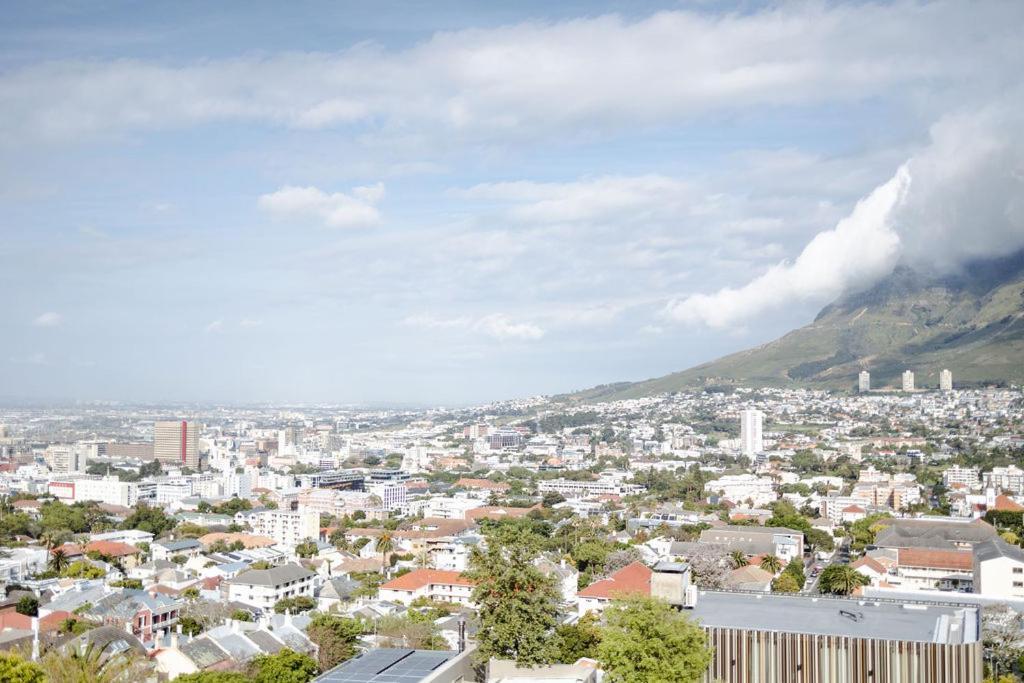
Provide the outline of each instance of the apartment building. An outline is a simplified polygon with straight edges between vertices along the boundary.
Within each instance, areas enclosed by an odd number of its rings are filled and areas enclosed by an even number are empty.
[[[381,586],[379,590],[379,599],[408,605],[418,598],[468,605],[472,605],[472,594],[475,583],[458,572],[433,569],[418,569],[391,580]]]
[[[760,555],[774,555],[786,562],[795,558],[803,558],[804,538],[803,532],[782,527],[737,526],[729,525],[716,527],[702,531],[700,537],[700,542],[725,546],[730,550],[738,550],[749,556]]]
[[[974,592],[1004,598],[1024,599],[1024,552],[1017,546],[1011,545],[997,537],[978,544],[974,548],[973,564]]]
[[[138,483],[132,482],[122,482],[115,476],[108,477],[80,475],[72,477],[55,479],[50,481],[47,489],[49,494],[66,503],[86,501],[93,501],[106,504],[127,507],[134,507],[140,500],[140,487]]]
[[[287,564],[262,570],[247,570],[221,583],[221,596],[226,601],[235,601],[264,610],[273,610],[275,604],[282,599],[303,596],[313,598],[316,587],[316,574],[295,564]]]
[[[980,472],[978,468],[962,467],[959,465],[955,465],[943,471],[943,485],[947,488],[958,486],[974,489],[980,485]]]
[[[200,465],[199,440],[199,426],[193,422],[184,420],[176,421],[157,421],[154,425],[154,437],[153,452],[156,459],[167,464],[198,469]]]
[[[748,502],[755,507],[767,506],[778,498],[774,481],[768,477],[759,477],[753,474],[741,474],[739,475],[726,475],[706,483],[704,489],[709,494],[716,494],[725,499],[737,503],[744,503]]]
[[[319,513],[311,510],[288,511],[284,510],[260,510],[245,514],[244,519],[249,525],[254,534],[271,538],[277,543],[288,546],[294,546],[307,540],[319,538],[320,524]]]
[[[983,476],[984,480],[984,487],[1019,495],[1024,494],[1024,470],[1014,465],[1003,467],[994,467],[990,472],[986,472]]]
[[[549,492],[559,493],[567,498],[584,498],[601,495],[625,496],[640,493],[646,489],[642,486],[604,478],[594,481],[581,481],[562,479],[544,480],[539,483],[538,488],[541,494]]]

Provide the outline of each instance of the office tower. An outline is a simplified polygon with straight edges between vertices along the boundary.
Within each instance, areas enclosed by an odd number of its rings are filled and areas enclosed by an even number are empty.
[[[860,392],[866,392],[870,391],[870,373],[867,371],[860,371],[858,378],[858,388]]]
[[[52,472],[62,474],[85,473],[88,457],[88,450],[82,446],[68,445],[51,445],[46,450],[44,457]]]
[[[744,455],[750,456],[763,451],[763,439],[762,435],[763,421],[763,413],[755,409],[747,409],[741,412],[740,426],[741,448]]]
[[[914,377],[914,373],[909,370],[903,372],[902,379],[902,390],[906,392],[910,392],[915,390]]]
[[[944,392],[952,391],[953,387],[953,380],[951,371],[947,369],[943,369],[940,373],[940,390]]]
[[[184,421],[157,421],[154,426],[154,457],[161,462],[195,469],[199,469],[199,430],[196,422]]]

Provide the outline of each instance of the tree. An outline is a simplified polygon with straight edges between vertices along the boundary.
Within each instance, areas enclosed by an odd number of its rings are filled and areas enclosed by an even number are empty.
[[[486,661],[493,657],[515,660],[518,664],[528,666],[547,663],[550,657],[549,635],[557,622],[560,595],[553,579],[542,573],[533,563],[536,553],[536,548],[527,543],[503,543],[492,535],[488,540],[486,551],[475,547],[471,556],[469,577],[478,583],[473,592],[473,600],[478,606],[479,629],[477,634],[479,659]]]
[[[1006,604],[999,604],[984,607],[982,618],[982,639],[986,658],[990,663],[993,670],[993,679],[998,680],[999,672],[1010,672],[1014,660],[1019,654],[1021,633],[1024,628],[1024,616]]]
[[[296,596],[294,597],[284,598],[275,603],[274,608],[275,613],[282,614],[288,611],[293,614],[295,614],[311,610],[316,606],[315,600],[307,596]]]
[[[799,588],[801,588],[805,585],[806,579],[803,562],[800,558],[794,557],[786,566],[782,573],[792,576]]]
[[[869,584],[869,579],[855,569],[847,565],[830,565],[823,570],[819,579],[819,588],[822,592],[840,595],[850,595],[859,587]]]
[[[251,613],[249,611],[242,609],[235,609],[232,613],[230,618],[235,621],[251,622],[253,618]]]
[[[712,651],[708,646],[705,632],[681,612],[675,610],[663,601],[645,596],[633,596],[623,601],[615,601],[604,613],[606,625],[602,632],[597,654],[609,683],[695,683],[702,679],[711,661]]]
[[[768,555],[761,559],[760,567],[774,575],[778,573],[782,568],[782,563],[781,559],[774,555]]]
[[[67,578],[96,579],[106,576],[106,571],[101,568],[83,560],[79,560],[69,564],[61,574],[62,577]]]
[[[733,550],[730,554],[730,561],[733,567],[737,569],[748,565],[749,561],[745,553],[740,550]]]
[[[822,550],[830,553],[835,547],[835,541],[833,535],[823,530],[813,528],[804,532],[807,543],[817,550]]]
[[[0,681],[7,683],[46,683],[46,678],[42,669],[33,662],[27,661],[15,652],[0,653]]]
[[[178,624],[181,628],[182,632],[190,636],[196,636],[203,632],[204,627],[200,620],[191,616],[183,616],[179,618]]]
[[[718,544],[705,544],[701,543],[691,552],[687,560],[691,567],[694,583],[701,588],[710,589],[721,588],[731,566],[726,548]]]
[[[317,662],[309,656],[286,648],[272,655],[260,655],[254,658],[252,665],[253,673],[252,680],[256,683],[306,683],[318,674]]]
[[[200,593],[199,589],[195,586],[191,586],[181,591],[181,596],[187,600],[192,601],[198,600]]]
[[[562,624],[556,627],[552,641],[554,651],[551,657],[555,663],[571,664],[584,657],[592,658],[596,656],[597,648],[601,639],[601,635],[597,619],[592,613],[588,613],[575,624]]]
[[[390,532],[384,531],[377,540],[376,547],[375,545],[376,551],[382,554],[382,571],[386,572],[389,566],[388,561],[388,556],[394,549],[394,537]]]
[[[310,558],[319,554],[319,547],[317,543],[311,539],[297,545],[295,548],[296,555],[302,558]]]
[[[389,615],[382,617],[376,622],[375,631],[382,640],[381,647],[420,649],[448,649],[447,641],[439,635],[437,627],[431,620],[420,617],[419,613],[414,612],[406,615]]]
[[[65,651],[52,650],[43,657],[40,664],[49,680],[55,682],[123,683],[146,680],[143,663],[132,655],[125,653],[109,653],[105,648],[90,644],[82,651],[72,648]]]
[[[793,575],[784,571],[783,573],[772,581],[771,587],[773,592],[778,593],[795,593],[799,592],[801,587],[797,582]]]
[[[175,678],[176,683],[250,683],[250,678],[244,674],[236,672],[227,672],[206,671],[182,675]]]
[[[49,563],[49,568],[53,571],[59,574],[68,566],[69,560],[66,551],[59,546],[51,551],[51,557]]]
[[[321,613],[317,613],[312,619],[307,629],[307,636],[319,647],[318,654],[320,670],[326,671],[351,658],[357,653],[358,640],[363,631],[363,626],[358,620],[330,615]]]
[[[26,595],[19,599],[16,605],[16,612],[23,615],[33,617],[38,615],[39,601],[34,595]]]
[[[157,537],[175,528],[176,522],[173,518],[169,517],[159,508],[151,507],[144,503],[138,503],[134,511],[121,525],[121,529],[136,529],[152,533]]]

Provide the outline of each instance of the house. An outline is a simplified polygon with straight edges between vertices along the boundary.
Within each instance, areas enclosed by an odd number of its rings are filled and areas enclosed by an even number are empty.
[[[199,556],[203,550],[203,546],[201,542],[195,539],[182,539],[180,540],[165,540],[152,543],[150,547],[152,559],[169,561],[171,558],[179,556],[184,557],[188,560]]]
[[[294,564],[287,564],[262,570],[248,570],[221,582],[221,595],[226,600],[235,601],[265,610],[272,609],[275,604],[282,599],[303,596],[313,599],[316,586],[315,573]]]
[[[580,618],[589,612],[600,613],[614,599],[630,594],[651,595],[652,569],[639,562],[633,562],[604,579],[595,582],[578,592],[578,613]]]
[[[734,569],[725,577],[724,584],[727,589],[763,592],[770,592],[774,574],[754,564],[748,565]]]
[[[151,643],[159,631],[165,631],[176,626],[183,602],[175,598],[155,592],[148,592],[140,590],[122,590],[103,597],[84,610],[83,615],[87,618],[99,621],[106,625],[116,626],[131,633],[143,643]]]
[[[850,566],[869,579],[871,586],[879,586],[888,577],[888,569],[877,558],[866,555],[853,562]]]
[[[100,540],[89,542],[83,549],[86,555],[98,553],[104,559],[108,558],[113,563],[118,564],[128,570],[132,569],[140,563],[142,552],[139,548],[124,542]]]
[[[990,525],[982,520],[976,520],[952,518],[929,518],[904,518],[884,520],[879,521],[886,526],[877,532],[874,545],[880,548],[919,548],[971,550],[976,544],[989,540],[997,535],[996,530]]]
[[[897,574],[886,579],[894,586],[919,590],[957,590],[970,593],[973,585],[973,557],[971,551],[967,550],[940,548],[899,548],[897,554]]]
[[[418,569],[391,580],[381,586],[379,590],[379,599],[392,601],[407,605],[419,598],[469,605],[475,583],[458,572],[432,569]]]
[[[346,576],[340,577],[329,578],[321,587],[317,595],[317,608],[321,611],[327,611],[333,606],[351,600],[355,591],[362,586],[361,582],[357,581]]]
[[[997,537],[979,544],[975,546],[972,566],[973,572],[974,592],[1003,598],[1024,598],[1024,552],[1019,547],[1009,544]]]
[[[716,544],[723,546],[729,550],[738,550],[749,556],[760,555],[774,555],[787,562],[795,558],[802,558],[804,547],[803,532],[783,527],[764,527],[725,525],[701,531],[700,543]]]
[[[313,679],[312,683],[335,683],[341,681],[349,681],[361,683],[385,683],[395,681],[407,683],[448,683],[475,680],[472,648],[462,652],[437,650],[416,650],[400,648],[373,648],[349,660]]]
[[[577,600],[579,572],[574,566],[566,562],[563,557],[558,563],[543,557],[534,562],[538,569],[546,575],[554,579],[561,595],[562,601],[566,603],[571,603]]]

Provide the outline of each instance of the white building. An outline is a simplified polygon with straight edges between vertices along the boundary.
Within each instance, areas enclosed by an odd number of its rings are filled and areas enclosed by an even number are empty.
[[[49,553],[46,548],[22,547],[24,548],[5,548],[0,559],[0,583],[8,584],[20,582],[26,580],[32,575],[46,570],[49,558]]]
[[[902,390],[906,392],[911,392],[915,390],[914,372],[907,370],[902,373]]]
[[[407,499],[407,488],[405,484],[388,482],[372,483],[367,488],[368,492],[380,499],[381,505],[385,510],[394,511],[400,510],[405,506]]]
[[[953,390],[953,380],[951,371],[947,369],[943,369],[940,373],[940,391],[949,392]]]
[[[88,457],[88,448],[76,445],[61,444],[63,445],[52,445],[47,448],[44,457],[52,472],[60,474],[86,473]]]
[[[85,501],[94,501],[106,504],[133,507],[139,502],[139,486],[133,482],[120,482],[116,476],[102,477],[78,476],[79,477],[57,479],[49,482],[48,491],[53,496],[66,503]]]
[[[418,569],[391,580],[381,586],[379,590],[380,600],[396,602],[407,605],[419,598],[425,598],[430,600],[460,604],[471,605],[474,583],[458,572],[433,569]]]
[[[273,610],[274,605],[282,599],[303,596],[313,598],[316,587],[316,574],[297,565],[286,564],[281,566],[263,570],[248,570],[222,582],[221,586],[222,598],[226,601],[235,601],[264,610]]]
[[[1010,545],[1000,538],[994,538],[974,546],[974,592],[1004,598],[1024,599],[1024,552],[1019,547]]]
[[[750,500],[753,506],[757,507],[768,505],[776,500],[775,482],[769,477],[758,477],[753,474],[742,474],[740,475],[726,475],[705,484],[705,491],[710,494],[717,494],[730,501],[738,503]]]
[[[559,479],[541,481],[538,486],[539,493],[556,492],[568,498],[583,498],[600,495],[609,495],[624,496],[639,493],[645,490],[644,486],[626,483],[607,478],[603,478],[596,481],[582,481]]]
[[[858,388],[860,392],[869,392],[871,387],[870,374],[867,370],[860,372],[858,376]]]
[[[755,408],[742,411],[740,418],[740,430],[741,450],[744,455],[751,456],[763,452],[764,448],[763,443],[763,413]]]
[[[320,531],[320,522],[319,513],[311,510],[290,511],[276,510],[262,510],[246,514],[246,520],[252,529],[254,534],[270,537],[277,543],[288,546],[295,546],[309,539],[318,539]]]
[[[485,502],[468,495],[460,494],[453,497],[437,497],[431,498],[424,508],[423,513],[425,517],[448,519],[465,519],[468,511],[485,505]]]
[[[964,486],[973,489],[980,485],[980,471],[976,468],[967,468],[955,465],[943,471],[943,483],[946,488],[954,486]]]
[[[985,488],[991,488],[997,491],[1004,491],[1016,494],[1024,494],[1024,471],[1014,465],[1003,467],[995,467],[990,471],[983,475]]]

